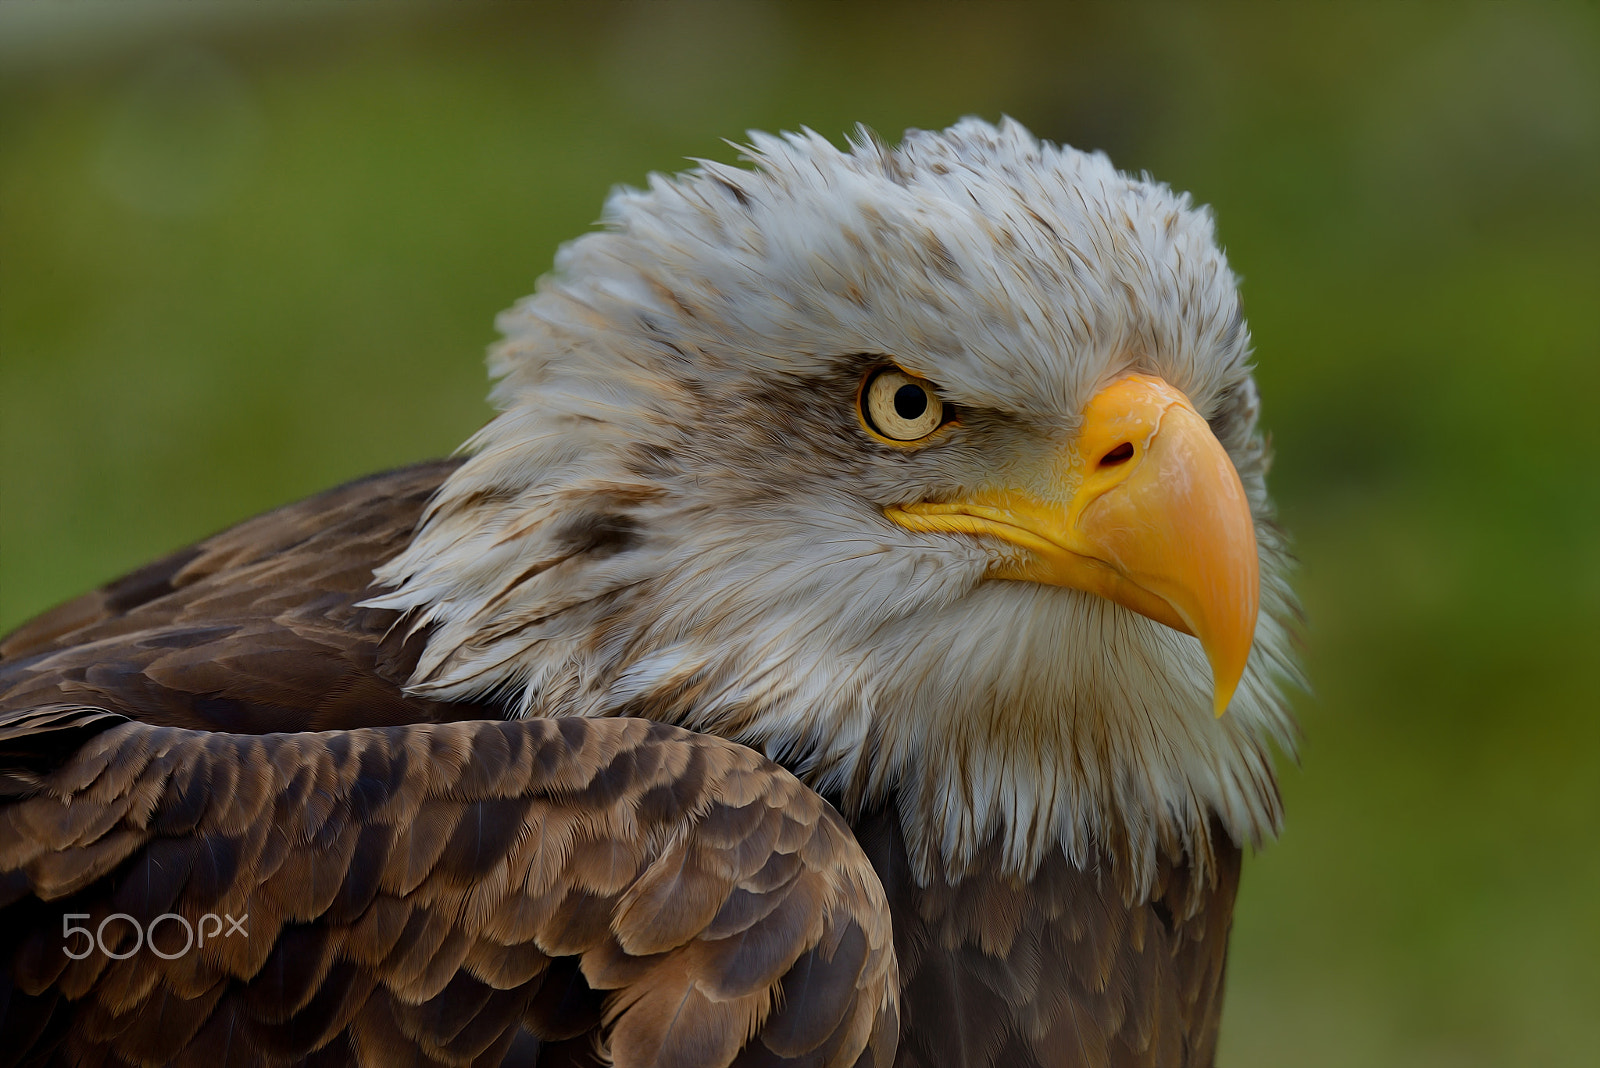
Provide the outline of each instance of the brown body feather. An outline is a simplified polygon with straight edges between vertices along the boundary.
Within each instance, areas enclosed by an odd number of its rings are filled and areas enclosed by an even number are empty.
[[[395,627],[396,612],[356,606],[370,591],[373,566],[405,548],[428,499],[457,463],[436,462],[362,479],[251,519],[43,614],[0,641],[0,708],[13,709],[60,703],[98,705],[153,724],[236,733],[310,731],[500,717],[488,704],[444,703],[408,696],[401,689],[421,646]]]
[[[1150,898],[1129,904],[1109,870],[1076,868],[1057,852],[1028,883],[987,874],[923,887],[912,875],[895,809],[861,817],[851,833],[828,803],[765,758],[731,743],[637,720],[498,720],[495,706],[422,700],[402,691],[420,649],[393,612],[361,607],[374,568],[404,548],[429,496],[455,465],[439,462],[362,480],[247,522],[35,619],[0,643],[0,983],[0,1064],[579,1064],[605,1049],[617,1064],[908,1065],[1194,1065],[1211,1063],[1239,851],[1218,826],[1203,882],[1180,856],[1165,859]],[[147,923],[158,915],[249,914],[249,938],[221,939],[169,961],[147,947],[124,960],[66,955],[62,915],[87,913],[90,928],[117,911]],[[120,919],[106,928],[113,951],[130,944],[133,931]]]

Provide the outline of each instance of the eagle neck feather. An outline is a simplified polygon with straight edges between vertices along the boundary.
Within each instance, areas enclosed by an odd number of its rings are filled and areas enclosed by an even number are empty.
[[[979,546],[940,555],[900,543],[888,525],[853,540],[827,525],[806,530],[801,512],[719,518],[619,466],[575,466],[559,486],[522,487],[505,477],[525,468],[491,446],[466,462],[440,490],[410,547],[378,573],[388,591],[368,603],[404,611],[428,639],[409,688],[419,695],[455,701],[495,694],[518,715],[641,716],[730,737],[765,752],[856,817],[890,800],[898,806],[911,863],[921,879],[960,879],[997,843],[1006,874],[1026,879],[1054,849],[1085,869],[1104,864],[1130,901],[1147,896],[1163,862],[1209,865],[1213,819],[1239,844],[1257,844],[1277,831],[1282,814],[1272,768],[1273,746],[1293,752],[1294,730],[1274,676],[1293,675],[1288,622],[1294,615],[1276,536],[1263,526],[1266,584],[1256,652],[1229,714],[1218,721],[1209,713],[1209,672],[1196,642],[1088,594],[1021,583],[981,581],[989,552]]]

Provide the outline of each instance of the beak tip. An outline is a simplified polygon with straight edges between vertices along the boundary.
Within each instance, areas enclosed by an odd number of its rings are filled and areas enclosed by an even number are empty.
[[[1219,664],[1214,657],[1212,661],[1212,668],[1214,684],[1213,699],[1213,709],[1215,717],[1220,719],[1227,710],[1242,681],[1248,651],[1248,647],[1244,656],[1238,659],[1237,663]]]

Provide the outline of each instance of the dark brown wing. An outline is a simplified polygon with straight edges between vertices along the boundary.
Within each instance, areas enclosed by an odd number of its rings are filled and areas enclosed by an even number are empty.
[[[603,1047],[622,1064],[836,1064],[887,1062],[895,1046],[895,971],[881,886],[835,813],[784,771],[734,744],[631,721],[446,722],[499,717],[493,706],[421,701],[402,692],[419,650],[392,612],[361,608],[375,568],[406,545],[428,499],[455,464],[439,462],[365,479],[253,519],[43,615],[0,644],[0,1063],[497,1064],[503,1059],[589,1065]],[[221,917],[244,917],[248,937]]]
[[[782,769],[736,744],[638,720],[541,720],[430,724],[312,734],[232,735],[150,726],[78,706],[0,715],[0,855],[0,945],[8,978],[1,988],[0,1063],[179,1065],[357,1064],[378,1066],[498,1064],[523,1027],[542,1062],[666,1066],[887,1064],[894,1052],[897,982],[886,900],[867,860],[834,810]]]
[[[1079,869],[1058,852],[1044,863],[1031,883],[978,874],[953,885],[918,886],[909,869],[897,811],[891,808],[858,821],[854,830],[885,886],[895,924],[895,947],[902,980],[900,1068],[1136,1068],[1189,1068],[1213,1064],[1229,931],[1241,856],[1219,825],[1213,827],[1215,879],[1199,880],[1187,864],[1163,863],[1151,900],[1129,906],[1107,864],[1100,871]],[[979,872],[1001,870],[997,849],[977,865]]]
[[[252,519],[38,617],[0,642],[0,710],[68,703],[101,706],[153,724],[242,733],[330,729],[496,716],[489,706],[441,703],[406,696],[401,689],[421,648],[417,640],[407,641],[394,612],[356,607],[369,595],[373,569],[405,547],[429,497],[457,463],[448,461],[415,466],[351,483]]]

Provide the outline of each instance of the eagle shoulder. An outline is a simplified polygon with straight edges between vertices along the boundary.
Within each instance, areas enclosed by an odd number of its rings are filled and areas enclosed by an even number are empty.
[[[641,720],[544,719],[408,725],[321,733],[237,735],[155,726],[87,708],[65,706],[0,715],[0,779],[9,795],[0,806],[1,951],[13,990],[0,1029],[5,1048],[77,1063],[291,1065],[315,1054],[362,1066],[500,1064],[519,1035],[549,1061],[599,1052],[615,1065],[887,1064],[894,1051],[898,987],[887,902],[869,864],[835,810],[782,769],[736,744]],[[64,734],[71,756],[50,766]]]

